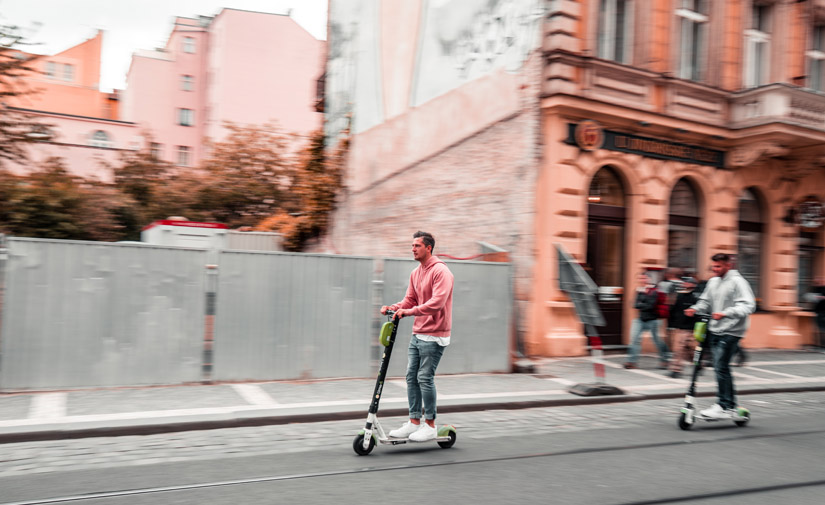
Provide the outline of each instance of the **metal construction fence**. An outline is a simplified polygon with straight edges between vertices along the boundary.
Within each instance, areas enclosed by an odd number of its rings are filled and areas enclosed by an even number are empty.
[[[203,250],[151,245],[10,238],[0,246],[0,391],[230,381],[372,376],[381,353],[376,331],[382,320],[377,308],[402,299],[415,261],[334,255],[246,251],[223,251],[216,255]],[[452,342],[439,367],[439,373],[508,371],[512,300],[510,264],[447,261],[455,276]],[[390,375],[403,376],[412,319],[403,320]]]

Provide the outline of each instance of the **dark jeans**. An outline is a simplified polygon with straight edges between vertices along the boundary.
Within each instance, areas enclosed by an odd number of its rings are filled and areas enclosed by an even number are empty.
[[[732,358],[737,352],[739,348],[740,337],[724,334],[713,334],[711,346],[713,359],[713,363],[716,375],[718,388],[717,396],[719,405],[725,409],[732,409],[736,407],[735,390],[731,373],[730,364]]]

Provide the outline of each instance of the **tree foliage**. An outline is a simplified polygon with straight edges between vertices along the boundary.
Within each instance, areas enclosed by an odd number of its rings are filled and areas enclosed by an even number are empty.
[[[256,229],[266,231],[279,231],[283,236],[285,249],[296,251],[302,250],[308,241],[319,237],[328,230],[331,216],[335,208],[337,196],[342,187],[344,165],[349,145],[347,138],[330,154],[325,145],[325,138],[323,130],[318,130],[312,134],[308,145],[301,154],[292,193],[295,200],[295,211],[284,209],[259,223]]]
[[[0,173],[0,224],[4,233],[17,236],[62,239],[93,240],[116,240],[121,236],[122,228],[113,211],[118,201],[118,195],[99,183],[88,181],[68,173],[59,158],[50,158],[28,176],[17,176],[4,172]]]
[[[38,140],[37,134],[48,130],[48,125],[43,124],[24,112],[9,106],[8,103],[16,98],[36,92],[25,84],[24,77],[36,72],[31,63],[40,56],[25,53],[19,50],[18,46],[26,44],[16,27],[0,25],[0,161],[5,160],[19,162],[27,160],[25,145]]]
[[[244,227],[280,232],[284,237],[285,247],[290,250],[302,250],[309,241],[320,236],[327,230],[341,183],[346,143],[330,154],[325,149],[323,131],[315,132],[301,148],[298,138],[284,135],[271,125],[243,126],[228,124],[229,134],[225,140],[214,144],[210,155],[199,168],[184,168],[156,159],[148,148],[124,154],[116,165],[110,167],[114,178],[112,183],[89,181],[69,174],[59,159],[50,159],[36,171],[26,176],[17,176],[0,171],[0,231],[18,236],[102,240],[140,240],[140,230],[153,221],[174,216],[183,216],[190,220],[220,222],[233,228]]]

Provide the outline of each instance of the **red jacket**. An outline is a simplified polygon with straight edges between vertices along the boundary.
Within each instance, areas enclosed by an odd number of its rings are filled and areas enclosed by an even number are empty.
[[[452,318],[452,299],[454,279],[452,274],[444,262],[434,255],[427,262],[418,266],[411,274],[408,289],[403,300],[389,307],[393,311],[400,309],[412,309],[415,320],[413,327],[413,333],[438,337],[446,337],[450,336]]]

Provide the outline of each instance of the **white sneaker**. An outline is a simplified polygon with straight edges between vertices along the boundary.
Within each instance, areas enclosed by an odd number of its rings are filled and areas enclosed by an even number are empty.
[[[388,435],[392,438],[406,438],[420,429],[420,425],[407,421],[401,428],[390,431]],[[427,423],[422,423],[420,424],[424,425]]]
[[[731,417],[732,410],[723,409],[719,404],[715,404],[707,409],[700,411],[700,416],[710,419],[730,419]]]
[[[436,428],[430,426],[425,422],[421,422],[419,429],[409,436],[410,441],[418,442],[422,442],[435,439],[437,436],[437,432]]]

